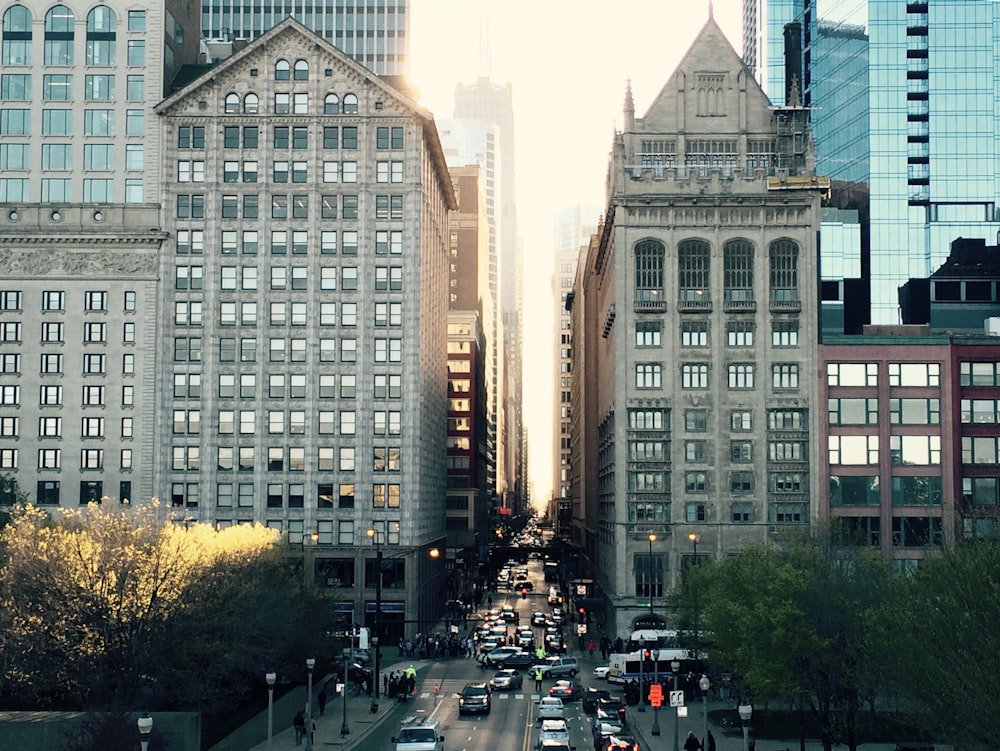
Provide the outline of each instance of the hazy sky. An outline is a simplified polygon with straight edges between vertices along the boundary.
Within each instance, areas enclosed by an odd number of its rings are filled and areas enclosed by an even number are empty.
[[[554,350],[551,289],[553,217],[558,210],[577,205],[604,206],[607,159],[614,131],[622,127],[622,110],[626,81],[631,80],[637,116],[644,114],[708,18],[710,0],[619,0],[610,4],[585,0],[413,0],[411,7],[410,77],[421,93],[421,103],[442,120],[453,116],[455,86],[487,75],[495,84],[512,84],[515,127],[517,209],[524,264],[524,318],[531,323],[524,330],[525,419],[530,441],[530,481],[536,503],[549,499],[552,488],[553,367]],[[742,0],[714,0],[714,16],[734,47],[740,52]]]

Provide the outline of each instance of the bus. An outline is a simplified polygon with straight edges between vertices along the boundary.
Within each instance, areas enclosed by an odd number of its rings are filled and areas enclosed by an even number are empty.
[[[679,674],[688,673],[700,674],[705,671],[702,662],[692,657],[687,649],[647,647],[626,653],[614,653],[610,655],[607,678],[610,683],[623,684],[634,679],[638,681],[649,679],[657,674],[662,677],[672,674],[672,661],[680,662]],[[644,662],[644,651],[658,650],[657,660],[649,659]]]
[[[678,631],[666,629],[639,629],[631,632],[627,642],[627,648],[629,652],[644,648],[658,648],[679,649],[681,645],[678,639]]]

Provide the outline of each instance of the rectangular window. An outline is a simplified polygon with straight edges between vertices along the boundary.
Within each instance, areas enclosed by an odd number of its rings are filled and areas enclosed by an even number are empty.
[[[708,347],[708,340],[709,326],[708,322],[682,322],[681,327],[681,345],[684,347]]]
[[[890,423],[898,425],[935,425],[940,423],[940,399],[903,398],[901,399],[890,399]]]
[[[658,363],[638,363],[635,367],[635,385],[637,389],[657,389],[662,387],[662,365]]]
[[[775,389],[795,389],[799,388],[799,365],[794,363],[772,364],[772,387]]]
[[[681,366],[681,380],[683,389],[704,389],[708,388],[708,376],[709,368],[708,364],[685,364]]]
[[[727,345],[730,347],[752,347],[754,338],[754,323],[747,321],[732,321],[727,324]]]
[[[729,389],[752,389],[754,386],[754,364],[732,364],[727,366],[727,381]]]
[[[877,465],[879,461],[878,435],[834,435],[829,438],[828,452],[830,465]]]
[[[877,386],[878,374],[878,363],[828,363],[827,368],[828,386],[867,387]]]
[[[941,457],[940,436],[934,435],[891,435],[890,440],[890,457],[893,465],[940,465]]]
[[[878,400],[874,398],[849,398],[845,399],[828,399],[828,419],[830,425],[865,425],[878,423]]]
[[[799,326],[798,321],[776,321],[772,323],[772,346],[779,347],[793,347],[798,346],[798,334]]]
[[[894,387],[931,387],[940,385],[940,365],[936,363],[889,363],[888,367],[889,373],[889,386]],[[994,363],[987,363],[988,366]]]

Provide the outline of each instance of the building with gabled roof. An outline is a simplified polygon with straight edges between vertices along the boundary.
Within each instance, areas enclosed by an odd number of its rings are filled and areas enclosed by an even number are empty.
[[[606,222],[579,267],[572,304],[586,313],[573,331],[574,358],[584,357],[585,388],[575,392],[574,419],[597,438],[584,477],[582,508],[596,508],[596,518],[585,520],[583,559],[588,568],[575,574],[592,578],[604,597],[606,632],[627,635],[630,629],[665,622],[665,595],[700,558],[719,558],[753,542],[781,541],[809,529],[815,516],[816,446],[817,238],[820,182],[815,176],[811,140],[801,107],[773,107],[711,16],[645,114],[637,118],[630,89],[626,95],[623,130],[615,135],[608,172]],[[588,592],[591,611],[598,601]]]
[[[420,629],[409,624],[440,614],[445,561],[427,554],[445,546],[447,400],[448,212],[457,205],[432,115],[410,98],[293,19],[286,20],[158,105],[164,136],[164,220],[171,237],[162,256],[163,308],[169,316],[162,326],[159,414],[164,416],[156,432],[157,480],[174,509],[217,526],[258,522],[281,531],[290,546],[303,546],[309,578],[340,591],[340,606],[358,623],[373,625],[379,599],[382,637],[393,642]],[[384,566],[379,573],[375,551],[383,552]]]

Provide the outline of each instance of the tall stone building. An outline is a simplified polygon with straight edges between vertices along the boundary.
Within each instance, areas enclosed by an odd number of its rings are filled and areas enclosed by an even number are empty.
[[[711,17],[644,116],[636,118],[630,90],[626,97],[623,131],[615,136],[609,172],[607,217],[577,278],[574,305],[585,305],[584,331],[574,330],[574,355],[582,342],[586,382],[573,407],[597,442],[581,477],[595,479],[584,486],[585,508],[595,507],[589,496],[596,495],[596,518],[587,518],[585,554],[606,599],[608,632],[626,633],[635,624],[663,621],[663,596],[699,558],[719,558],[749,543],[773,540],[807,529],[816,512],[816,235],[819,223],[819,183],[814,176],[812,146],[802,109],[774,109]]]
[[[241,51],[201,76],[157,106],[164,132],[164,212],[171,238],[162,260],[164,322],[159,341],[161,354],[157,476],[173,507],[220,526],[256,520],[282,532],[291,546],[304,545],[318,582],[341,589],[341,603],[354,609],[354,621],[374,624],[378,578],[374,552],[380,548],[389,560],[382,572],[382,635],[395,641],[407,622],[435,616],[443,603],[443,562],[426,554],[444,545],[447,410],[448,212],[455,207],[454,192],[431,114],[293,19],[287,19]]]
[[[196,62],[198,49],[197,17],[189,0],[131,3],[114,0],[99,4],[67,0],[63,2],[11,4],[3,8],[0,35],[0,371],[0,471],[13,477],[30,500],[47,508],[105,501],[147,500],[160,492],[153,481],[157,340],[161,324],[158,275],[160,248],[166,237],[159,214],[161,150],[158,123],[153,110],[182,64]]]

